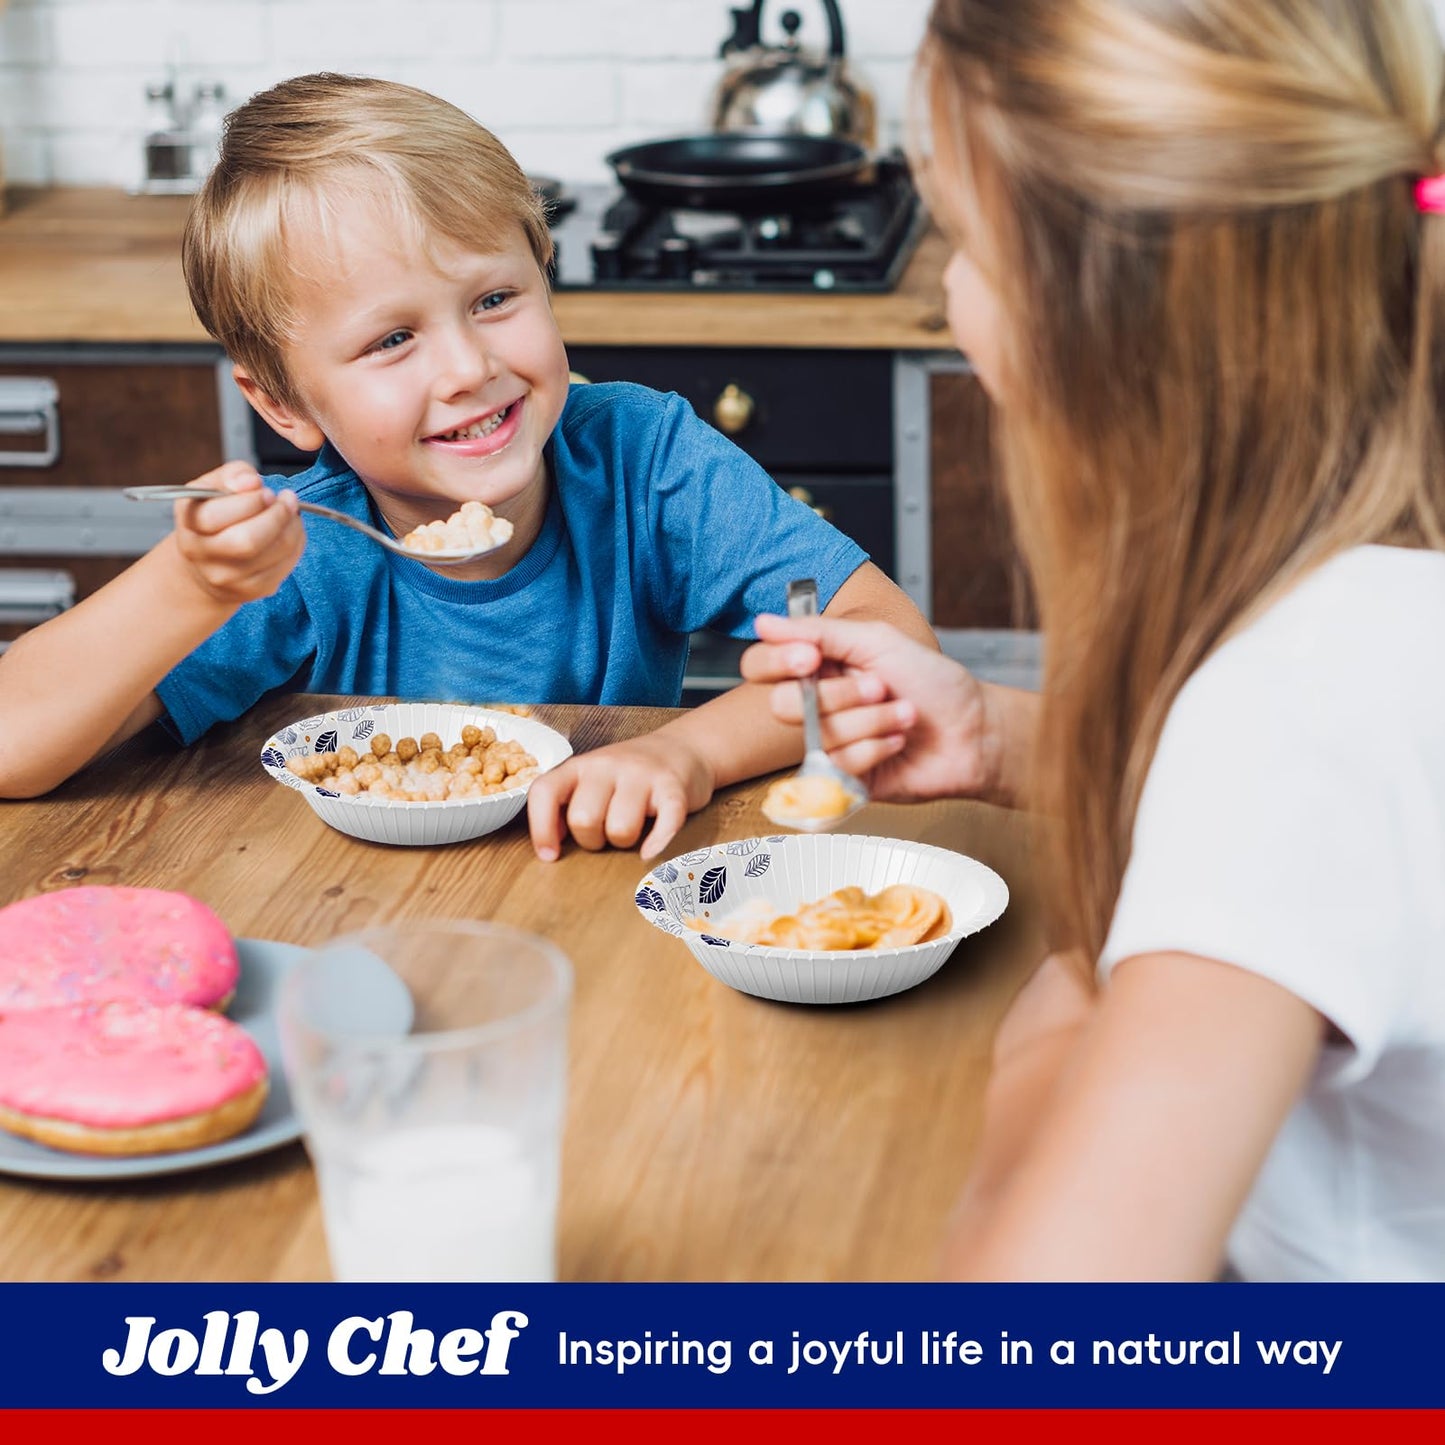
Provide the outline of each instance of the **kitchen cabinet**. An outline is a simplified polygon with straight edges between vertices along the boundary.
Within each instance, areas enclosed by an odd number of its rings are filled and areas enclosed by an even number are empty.
[[[238,441],[245,443],[227,366],[223,372],[219,348],[164,346],[0,346],[0,616],[0,643],[12,639],[25,625],[27,608],[38,607],[34,620],[42,620],[46,610],[35,599],[35,572],[64,574],[72,600],[80,600],[114,577],[170,530],[171,520],[166,508],[144,508],[121,497],[120,488],[140,483],[186,481],[219,464]]]
[[[996,479],[992,406],[969,365],[957,352],[755,348],[575,347],[568,350],[573,367],[592,380],[631,380],[684,395],[700,416],[728,434],[783,486],[806,501],[861,545],[880,568],[898,581],[934,625],[946,650],[984,676],[1024,686],[1037,686],[1041,655],[1033,604]],[[693,639],[693,690],[727,686],[736,681],[736,659],[744,644],[702,633]]]
[[[781,485],[855,539],[887,573],[894,570],[894,523],[892,503],[891,358],[888,353],[738,348],[578,347],[568,350],[573,370],[593,381],[628,380],[681,395],[703,419],[729,436]]]
[[[692,347],[569,347],[572,369],[593,382],[625,380],[680,394],[704,420],[720,429],[764,468],[778,483],[860,544],[887,574],[895,571],[895,527],[892,480],[892,361],[890,352],[804,348]],[[747,643],[705,630],[692,636],[683,702],[696,703],[738,683],[738,660]]]
[[[53,461],[44,461],[43,433],[15,431],[1,437],[7,486],[104,488],[132,484],[138,478],[187,479],[219,463],[222,445],[215,352],[207,348],[193,356],[173,347],[150,352],[126,348],[78,348],[72,352],[0,347],[0,379],[25,377],[52,381],[60,449]]]
[[[801,495],[868,551],[875,562],[904,588],[943,634],[1008,632],[1035,626],[1032,603],[996,478],[992,406],[967,361],[957,353],[723,348],[582,347],[568,351],[574,368],[592,380],[631,380],[684,395],[702,418],[719,427],[795,495]]]

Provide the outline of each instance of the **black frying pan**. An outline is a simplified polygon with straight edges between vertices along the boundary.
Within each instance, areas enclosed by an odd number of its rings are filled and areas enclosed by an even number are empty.
[[[731,209],[762,207],[813,196],[857,181],[873,162],[862,146],[844,139],[787,133],[730,132],[700,134],[653,141],[623,148],[605,157],[626,192],[650,203]]]

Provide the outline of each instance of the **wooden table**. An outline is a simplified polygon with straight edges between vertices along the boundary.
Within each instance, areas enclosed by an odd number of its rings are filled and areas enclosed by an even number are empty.
[[[531,854],[523,818],[487,838],[436,849],[368,845],[326,827],[297,796],[265,776],[256,755],[276,725],[346,701],[292,696],[271,699],[186,751],[149,732],[41,801],[0,803],[0,903],[85,882],[184,889],[215,908],[237,936],[311,944],[368,924],[402,916],[488,917],[551,936],[573,960],[576,976],[560,1218],[560,1278],[585,1281],[900,1280],[931,1278],[940,1233],[970,1161],[992,1033],[1002,1010],[1043,950],[1026,817],[973,803],[870,807],[852,821],[855,832],[915,838],[977,856],[1002,874],[1013,894],[1004,918],[961,946],[930,982],[891,999],[849,1007],[804,1007],[772,1003],[734,992],[704,972],[683,946],[637,916],[632,893],[645,869],[635,852],[569,850],[548,866]],[[326,1280],[328,1268],[313,1175],[300,1143],[210,1169],[133,1181],[75,1184],[0,1176],[0,1281]],[[643,708],[538,707],[535,716],[569,735],[577,752],[651,729],[673,713]],[[689,822],[674,851],[762,833],[761,781],[726,790]]]

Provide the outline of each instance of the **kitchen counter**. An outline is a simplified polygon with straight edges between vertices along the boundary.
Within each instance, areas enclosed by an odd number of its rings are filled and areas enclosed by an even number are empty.
[[[209,340],[191,311],[179,264],[179,241],[189,197],[131,196],[116,188],[13,189],[8,192],[6,213],[0,217],[0,343],[203,343]],[[954,345],[945,321],[941,280],[947,245],[937,231],[927,233],[895,292],[882,294],[559,292],[553,304],[565,340],[572,345],[834,348],[884,350],[952,350]]]

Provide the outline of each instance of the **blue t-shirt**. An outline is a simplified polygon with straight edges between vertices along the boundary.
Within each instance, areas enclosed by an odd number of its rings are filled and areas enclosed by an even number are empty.
[[[541,533],[513,569],[495,580],[460,581],[387,551],[349,528],[303,514],[308,544],[297,566],[273,596],[250,602],[160,681],[158,690],[171,731],[188,743],[219,721],[235,719],[272,690],[481,702],[492,700],[675,706],[679,702],[690,631],[707,628],[748,639],[757,612],[784,612],[788,580],[814,576],[823,608],[867,553],[777,485],[751,458],[698,418],[683,398],[624,383],[574,385],[545,452],[554,484]],[[305,474],[268,481],[386,529],[365,487],[329,444]]]

